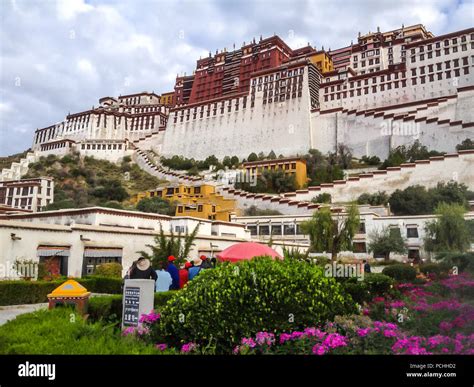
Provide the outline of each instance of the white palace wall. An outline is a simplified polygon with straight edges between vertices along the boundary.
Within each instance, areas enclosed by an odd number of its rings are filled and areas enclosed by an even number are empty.
[[[278,154],[290,155],[298,153],[307,153],[311,142],[310,133],[310,97],[308,83],[308,71],[306,66],[304,73],[302,96],[279,102],[263,104],[263,91],[257,91],[255,97],[255,107],[251,107],[250,96],[247,97],[246,107],[243,108],[243,97],[239,97],[239,110],[235,109],[236,99],[225,100],[224,114],[220,114],[221,102],[217,102],[217,114],[213,116],[211,107],[211,116],[207,118],[205,110],[203,118],[199,118],[200,110],[208,107],[205,105],[199,106],[197,112],[197,119],[192,119],[194,107],[187,108],[190,112],[190,119],[186,121],[186,113],[182,123],[177,111],[171,112],[164,135],[163,144],[157,151],[164,156],[183,155],[190,158],[203,159],[210,155],[214,155],[220,159],[230,155],[236,155],[240,158],[246,157],[252,152],[268,154],[272,149]],[[231,112],[227,111],[231,104]]]

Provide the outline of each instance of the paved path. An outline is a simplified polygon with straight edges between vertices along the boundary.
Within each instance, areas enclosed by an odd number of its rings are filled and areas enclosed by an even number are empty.
[[[4,325],[7,321],[15,319],[19,315],[27,313],[33,312],[40,309],[47,308],[48,303],[41,303],[37,304],[20,305],[6,306],[0,306],[0,325]]]

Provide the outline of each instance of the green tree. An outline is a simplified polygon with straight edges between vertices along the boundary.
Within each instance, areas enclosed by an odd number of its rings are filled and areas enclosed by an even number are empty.
[[[405,242],[402,237],[399,229],[384,228],[381,230],[377,230],[370,235],[369,239],[368,250],[376,255],[383,255],[385,260],[388,261],[390,258],[390,253],[392,252],[400,254],[404,254],[407,250]]]
[[[322,183],[327,183],[336,180],[340,180],[344,178],[343,168],[339,163],[339,158],[333,153],[325,156],[319,151],[315,149],[310,149],[308,153],[303,158],[306,162],[308,179],[310,179],[310,185],[318,185]]]
[[[139,201],[136,206],[136,209],[142,212],[155,213],[172,216],[175,215],[175,211],[176,207],[175,203],[172,203],[168,200],[162,198],[156,197],[150,198],[144,198]]]
[[[351,167],[352,163],[352,153],[349,147],[344,144],[338,144],[337,149],[337,164],[341,166],[344,169],[348,169]]]
[[[465,252],[469,249],[472,238],[469,232],[469,227],[464,217],[466,210],[464,206],[457,204],[440,203],[436,210],[437,219],[426,224],[425,229],[425,249],[430,252],[434,252],[438,253],[443,252]]]
[[[277,157],[274,151],[272,150],[271,150],[267,157],[267,159],[272,160],[276,159]]]
[[[391,196],[389,200],[392,212],[398,215],[406,215],[431,214],[440,203],[457,203],[467,208],[468,200],[473,193],[467,189],[466,185],[451,181],[447,183],[438,183],[438,185],[428,190],[424,187],[419,185],[407,187],[405,190],[396,190]]]
[[[337,260],[337,254],[341,251],[348,250],[352,250],[352,240],[359,227],[360,221],[360,215],[356,205],[352,204],[347,208],[347,212],[343,214],[340,213],[333,215],[330,209],[326,207],[317,210],[313,215],[312,219],[302,223],[301,228],[304,234],[310,235],[310,251],[315,252],[330,252],[332,261]]]
[[[370,156],[372,157],[366,156],[362,156],[360,160],[362,162],[368,165],[379,165],[381,162],[379,157],[375,156]]]
[[[408,215],[429,214],[432,210],[433,207],[432,202],[432,197],[424,187],[419,185],[410,186],[403,190],[398,189],[390,196],[389,202],[391,211],[396,215]]]
[[[233,167],[232,166],[232,164],[231,157],[227,156],[225,156],[222,162],[223,166],[229,168]]]
[[[278,169],[273,171],[269,170],[264,171],[260,177],[264,182],[268,188],[268,192],[280,193],[287,192],[291,192],[296,190],[296,183],[294,175],[286,174],[282,170]]]
[[[99,186],[92,190],[91,194],[96,197],[108,201],[117,201],[121,202],[130,196],[122,185],[121,181],[116,179],[108,180],[110,179],[101,179],[99,182]]]
[[[461,143],[456,146],[456,150],[463,150],[474,149],[474,141],[472,141],[472,140],[468,138],[464,140]]]
[[[231,167],[237,167],[239,164],[239,158],[235,155],[231,157]]]
[[[251,162],[258,161],[258,157],[256,153],[252,152],[253,153],[250,153],[247,159],[248,162]]]
[[[388,167],[398,166],[399,165],[406,162],[413,162],[417,160],[427,159],[432,156],[438,156],[444,153],[431,150],[431,151],[418,140],[416,140],[412,145],[408,146],[403,145],[396,148],[390,151],[389,156],[382,164],[378,169],[385,169]]]
[[[172,255],[176,258],[176,262],[178,265],[182,264],[189,255],[191,249],[195,244],[194,242],[196,238],[199,227],[198,224],[190,234],[186,231],[184,235],[180,232],[174,233],[172,229],[170,231],[169,236],[166,236],[160,223],[160,233],[154,238],[155,242],[155,245],[146,244],[146,246],[151,249],[151,254],[144,251],[138,251],[139,254],[144,257],[149,259],[154,267],[158,267],[161,265],[165,265],[169,256]]]
[[[389,200],[389,196],[383,191],[378,191],[377,193],[371,194],[365,193],[359,196],[357,200],[357,203],[362,205],[363,204],[369,204],[373,206],[385,205],[387,204]]]
[[[332,202],[331,194],[327,193],[323,193],[316,196],[311,199],[312,204],[313,203],[328,203],[328,204]]]

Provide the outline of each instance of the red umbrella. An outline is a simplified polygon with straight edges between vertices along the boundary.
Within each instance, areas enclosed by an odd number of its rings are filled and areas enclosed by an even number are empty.
[[[234,262],[244,260],[249,260],[254,257],[261,256],[269,256],[275,258],[282,258],[278,253],[267,245],[253,242],[244,242],[242,243],[235,244],[227,248],[217,255],[220,260],[225,261]]]

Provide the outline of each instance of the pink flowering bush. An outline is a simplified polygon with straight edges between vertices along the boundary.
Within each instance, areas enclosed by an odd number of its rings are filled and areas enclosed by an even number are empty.
[[[474,354],[474,334],[468,335],[458,334],[454,337],[439,335],[427,337],[406,335],[396,324],[379,321],[375,321],[371,326],[362,328],[348,329],[343,333],[333,332],[334,326],[327,325],[327,329],[307,328],[302,331],[296,331],[289,333],[282,333],[277,337],[266,332],[261,332],[257,335],[269,338],[258,342],[257,337],[242,338],[241,344],[235,347],[233,353],[242,355],[257,354],[311,355],[346,354],[401,354],[420,355],[443,354]]]
[[[436,354],[474,354],[474,334],[467,336],[458,333],[454,338],[449,336],[437,335],[429,337],[423,337],[417,336],[405,337],[398,339],[392,347],[392,352],[396,354],[423,355]]]
[[[396,291],[387,293],[382,296],[379,292],[368,303],[364,303],[357,314],[349,315],[337,315],[329,321],[315,326],[295,326],[294,330],[287,329],[281,330],[265,328],[252,335],[248,334],[234,341],[234,345],[224,352],[215,350],[220,344],[214,337],[212,344],[192,337],[178,341],[169,341],[168,337],[158,335],[161,318],[160,314],[153,312],[140,317],[141,326],[137,328],[126,328],[121,334],[150,343],[157,351],[185,354],[220,353],[247,355],[257,354],[304,355],[381,354],[394,355],[469,354],[474,354],[474,305],[472,301],[474,282],[468,274],[444,278],[437,278],[430,282],[420,283],[403,283],[396,285]],[[230,324],[227,320],[222,324]]]

